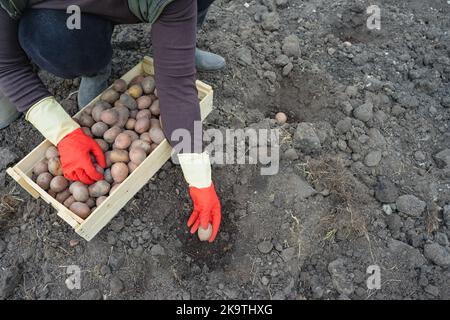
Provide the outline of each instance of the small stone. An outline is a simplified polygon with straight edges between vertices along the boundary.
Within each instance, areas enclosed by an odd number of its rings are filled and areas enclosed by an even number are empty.
[[[78,300],[102,300],[102,295],[99,289],[92,289],[88,291],[79,296]]]
[[[262,16],[262,27],[264,30],[271,31],[275,31],[279,29],[280,27],[280,19],[279,15],[275,12],[265,12]]]
[[[416,151],[414,154],[415,161],[416,160],[420,162],[427,160],[426,159],[426,155],[421,151]]]
[[[284,54],[290,57],[298,57],[301,55],[300,42],[299,38],[295,35],[290,35],[283,39],[282,50]]]
[[[280,66],[278,67],[283,67],[287,65],[290,61],[289,57],[286,55],[282,54],[277,57],[275,61],[275,65]]]
[[[388,215],[388,216],[392,214],[392,209],[390,205],[388,204],[384,204],[382,207],[383,212],[387,215]]]
[[[277,76],[275,72],[271,71],[265,71],[264,74],[264,78],[267,78],[271,83],[275,83],[277,78]]]
[[[301,151],[307,154],[318,153],[321,149],[321,143],[319,138],[312,124],[303,122],[298,125],[296,131],[294,135],[294,142],[296,146],[301,149]]]
[[[430,244],[425,244],[424,249],[424,254],[426,258],[427,258],[437,265],[441,266],[442,267],[446,267],[450,266],[450,253],[442,246],[437,243],[434,243]]]
[[[166,255],[165,252],[164,248],[158,244],[156,244],[151,248],[150,252],[152,256],[162,256]]]
[[[332,56],[336,51],[336,49],[332,48],[328,48],[327,51],[330,56]]]
[[[271,241],[263,241],[258,244],[258,249],[261,253],[266,254],[270,253],[273,248],[273,243],[272,245]]]
[[[391,214],[393,215],[389,215],[386,220],[388,227],[392,234],[395,235],[399,233],[402,226],[402,221],[399,215],[395,214]]]
[[[398,198],[396,202],[396,206],[398,211],[413,217],[419,217],[424,211],[426,207],[426,203],[415,196],[413,195],[403,195]]]
[[[416,268],[425,265],[426,261],[425,257],[421,254],[419,250],[401,241],[396,240],[392,238],[388,244],[388,247],[391,253],[395,256],[394,258],[398,261],[406,261],[408,267]]]
[[[354,291],[354,286],[348,272],[345,267],[345,261],[340,258],[330,262],[328,266],[328,270],[332,278],[333,284],[337,291],[341,294],[347,296],[351,295]]]
[[[119,278],[115,276],[114,278],[113,276],[110,282],[110,289],[112,293],[116,295],[122,292],[124,288],[124,286],[120,278]]]
[[[359,120],[366,122],[372,119],[373,115],[373,104],[370,102],[366,102],[358,107],[353,111],[353,115]]]
[[[348,48],[352,46],[352,43],[348,41],[346,41],[343,43],[344,47],[347,47]]]
[[[433,156],[434,159],[438,168],[442,169],[446,167],[450,167],[450,149],[445,149],[441,151]]]
[[[380,177],[377,184],[375,187],[375,198],[382,203],[393,203],[397,200],[398,196],[398,190],[394,183],[390,180],[388,178],[382,177]]]
[[[242,65],[251,65],[252,63],[252,54],[251,52],[248,48],[244,47],[240,47],[242,48],[237,49],[235,54],[239,63]]]
[[[374,167],[378,165],[380,163],[382,156],[382,155],[381,151],[377,150],[373,151],[372,151],[367,154],[364,161],[366,166],[370,167]]]
[[[286,150],[284,154],[284,158],[290,161],[294,161],[299,159],[299,155],[298,155],[296,150],[292,148],[291,148],[287,150]]]
[[[339,121],[338,122],[336,125],[336,129],[337,133],[342,134],[344,134],[348,132],[352,129],[352,119],[349,117],[347,117]]]
[[[261,279],[261,283],[265,286],[267,286],[268,285],[270,281],[269,280],[266,276],[263,276]]]
[[[74,247],[78,245],[79,244],[79,240],[73,239],[72,238],[69,242],[69,246],[72,247]]]
[[[287,76],[288,76],[291,71],[292,71],[294,66],[293,65],[290,61],[286,66],[285,65],[282,71],[282,75],[286,77]]]
[[[355,86],[348,86],[345,90],[345,94],[349,97],[356,97],[358,94],[358,88]]]

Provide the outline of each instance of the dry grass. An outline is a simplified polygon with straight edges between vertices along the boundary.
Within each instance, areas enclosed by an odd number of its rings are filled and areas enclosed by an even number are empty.
[[[359,237],[364,236],[368,237],[365,218],[363,214],[365,201],[367,197],[358,186],[356,179],[350,174],[343,164],[341,159],[336,157],[327,157],[316,160],[312,160],[307,163],[308,177],[316,188],[329,191],[329,195],[334,206],[329,215],[321,220],[326,233],[324,239],[331,241],[335,238],[336,231],[341,231],[348,237],[354,236]]]
[[[13,190],[9,193],[0,194],[0,218],[2,218],[7,215],[15,212],[20,203],[24,201],[24,200],[17,196]]]

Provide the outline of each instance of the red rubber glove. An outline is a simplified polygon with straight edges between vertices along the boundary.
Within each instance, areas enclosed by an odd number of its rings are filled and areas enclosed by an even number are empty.
[[[192,226],[191,233],[195,233],[201,224],[203,229],[207,229],[210,222],[212,226],[212,234],[209,240],[210,243],[214,241],[219,230],[221,219],[221,206],[214,187],[213,182],[209,188],[202,188],[190,187],[189,191],[194,207],[193,211],[187,223],[188,227]]]
[[[103,179],[103,175],[96,170],[91,160],[90,153],[94,155],[96,162],[103,168],[107,167],[104,154],[97,142],[83,132],[81,128],[78,128],[65,136],[57,145],[64,175],[67,179],[75,181],[80,181],[87,185]]]

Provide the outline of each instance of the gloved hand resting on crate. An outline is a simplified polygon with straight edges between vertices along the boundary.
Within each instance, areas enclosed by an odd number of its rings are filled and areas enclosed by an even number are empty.
[[[212,224],[212,233],[208,241],[213,243],[219,230],[221,219],[221,206],[211,178],[211,167],[208,153],[204,153],[187,153],[179,154],[178,157],[185,179],[189,185],[189,192],[194,206],[193,211],[187,223],[188,227],[191,227],[191,233],[195,233],[200,226],[204,229],[208,229],[208,224]]]
[[[47,97],[32,106],[26,113],[26,119],[33,124],[36,129],[51,142],[57,146],[64,175],[67,179],[75,181],[80,181],[87,185],[103,179],[103,175],[96,170],[92,162],[90,155],[92,153],[98,165],[105,169],[106,165],[105,157],[102,150],[95,140],[85,134],[77,123],[71,118],[57,101],[52,97]]]

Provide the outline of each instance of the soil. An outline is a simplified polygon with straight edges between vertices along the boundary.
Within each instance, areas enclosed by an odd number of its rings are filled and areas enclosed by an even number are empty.
[[[215,89],[214,111],[207,119],[205,128],[278,128],[281,133],[279,174],[262,177],[258,165],[214,165],[213,176],[223,207],[222,230],[213,244],[201,242],[186,227],[191,204],[180,168],[169,162],[155,176],[91,242],[83,241],[43,200],[35,200],[5,173],[5,168],[21,159],[42,141],[42,137],[22,117],[8,128],[0,131],[0,299],[384,299],[450,299],[450,90],[450,5],[444,0],[350,1],[251,0],[245,5],[242,1],[217,0],[210,10],[203,30],[199,31],[198,47],[223,55],[227,61],[227,69],[213,73],[199,73],[198,77]],[[151,55],[148,25],[117,26],[114,35],[113,80],[129,70],[145,55]],[[62,80],[40,71],[42,79],[70,113],[76,113],[76,92],[80,79]],[[381,10],[381,30],[368,30],[366,8],[377,3]],[[71,290],[65,285],[70,264],[81,268],[81,288]],[[379,289],[367,286],[367,267],[379,266],[381,278]],[[288,122],[281,127],[272,119],[279,110],[288,114]]]

